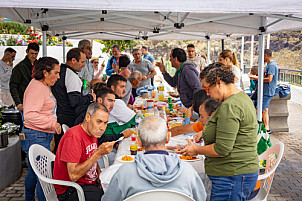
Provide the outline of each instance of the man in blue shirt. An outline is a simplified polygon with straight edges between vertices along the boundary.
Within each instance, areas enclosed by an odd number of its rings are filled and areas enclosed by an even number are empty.
[[[82,80],[86,79],[87,81],[87,88],[83,88],[83,90],[82,92],[84,96],[90,93],[91,92],[90,83],[93,80],[94,76],[94,67],[91,61],[90,61],[92,54],[92,46],[89,40],[85,39],[80,41],[79,40],[78,47],[79,49],[84,52],[86,56],[85,65],[82,69],[81,72],[78,73],[78,75],[81,79]]]
[[[118,71],[119,61],[119,57],[121,56],[120,52],[120,48],[118,44],[113,44],[111,47],[112,56],[108,61],[106,69],[106,72],[107,76],[111,76],[112,73],[116,73]]]
[[[142,46],[141,48],[142,56],[143,54],[142,58],[150,61],[155,68],[155,61],[154,57],[150,52],[149,54],[147,46]],[[152,77],[151,80],[151,85],[154,86],[154,77]]]
[[[271,133],[269,126],[269,117],[268,112],[269,104],[275,93],[278,77],[278,68],[276,62],[272,60],[272,51],[268,49],[265,49],[264,54],[264,60],[267,64],[267,65],[264,70],[263,87],[263,99],[262,114],[263,122],[268,133]],[[258,80],[258,76],[253,78],[254,79]]]

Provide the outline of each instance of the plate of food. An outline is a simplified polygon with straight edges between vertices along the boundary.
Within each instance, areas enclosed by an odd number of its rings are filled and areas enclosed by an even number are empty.
[[[126,156],[121,156],[117,158],[117,161],[124,163],[127,162],[134,162],[134,156],[128,155],[124,155]]]
[[[184,148],[185,148],[186,145],[179,145],[179,144],[175,146],[166,146],[167,151],[170,153],[175,153],[179,151]]]
[[[173,92],[168,92],[169,95],[173,97],[179,97],[179,93],[177,92],[175,92],[171,91]]]
[[[188,162],[192,162],[196,161],[201,160],[201,157],[197,156],[189,156],[179,155],[179,157],[180,159]]]

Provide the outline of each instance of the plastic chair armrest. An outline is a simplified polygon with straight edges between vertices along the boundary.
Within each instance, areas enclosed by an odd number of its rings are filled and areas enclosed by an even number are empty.
[[[258,180],[263,180],[269,177],[274,171],[274,169],[272,169],[272,170],[264,174],[258,176]]]
[[[83,200],[85,200],[84,193],[82,187],[78,184],[74,182],[58,180],[54,179],[50,179],[43,176],[44,177],[40,177],[38,178],[47,183],[59,185],[69,186],[74,187],[77,191],[78,196],[80,201]]]

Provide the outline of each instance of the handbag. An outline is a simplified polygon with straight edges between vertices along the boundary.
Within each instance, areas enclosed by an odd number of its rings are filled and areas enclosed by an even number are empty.
[[[270,147],[272,146],[272,144],[270,140],[270,136],[267,132],[267,131],[264,126],[263,122],[258,122],[258,132],[257,136],[258,140],[257,145],[257,151],[258,155],[260,155],[264,152]]]

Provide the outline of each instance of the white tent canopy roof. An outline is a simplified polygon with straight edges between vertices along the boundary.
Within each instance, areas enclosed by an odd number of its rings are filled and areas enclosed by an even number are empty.
[[[244,35],[260,34],[261,27],[264,27],[267,33],[271,33],[289,29],[293,30],[302,28],[302,0],[269,0],[265,1],[255,0],[234,0],[230,1],[212,0],[201,1],[197,0],[190,0],[186,1],[180,0],[169,1],[155,0],[151,2],[146,0],[109,0],[105,1],[93,0],[86,0],[85,2],[77,0],[55,0],[51,1],[41,0],[37,1],[31,0],[2,0],[0,3],[0,15],[22,23],[28,22],[29,24],[39,28],[45,23],[53,34],[61,34],[64,32],[68,38],[110,39],[121,40],[148,39],[155,40],[206,40],[208,35],[211,39],[223,38],[229,36],[234,37]],[[47,9],[44,16],[42,7]]]

